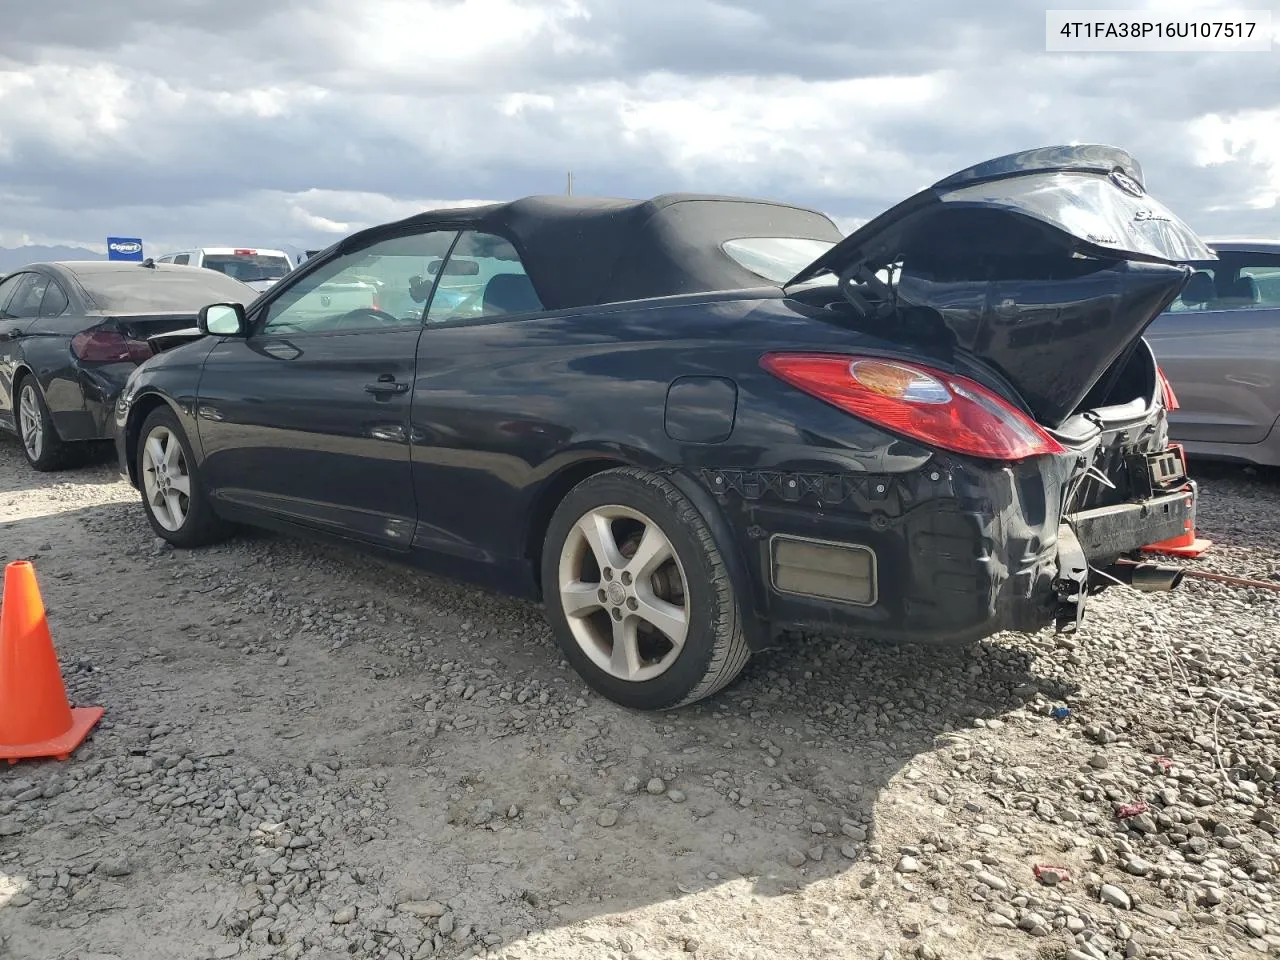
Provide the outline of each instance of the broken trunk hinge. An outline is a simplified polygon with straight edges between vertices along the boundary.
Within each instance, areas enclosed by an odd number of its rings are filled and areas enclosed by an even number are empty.
[[[858,310],[866,316],[880,318],[892,316],[894,309],[894,289],[877,276],[876,272],[859,260],[841,273],[839,277],[839,287],[843,296]],[[873,294],[881,299],[876,303],[872,303],[855,288],[855,284],[863,284]]]

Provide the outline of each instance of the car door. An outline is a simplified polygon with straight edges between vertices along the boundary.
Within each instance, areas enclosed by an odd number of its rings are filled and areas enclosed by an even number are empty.
[[[1152,325],[1147,336],[1178,398],[1180,409],[1170,415],[1172,437],[1191,442],[1254,444],[1265,440],[1280,414],[1280,254],[1222,253],[1220,261],[1195,265],[1197,270],[1178,301]]]
[[[16,290],[27,282],[28,273],[15,273],[5,278],[0,284],[0,426],[15,430],[13,383],[20,352],[19,341],[30,322],[28,318],[15,317],[6,312]]]
[[[513,487],[522,487],[547,448],[564,439],[544,434],[534,412],[539,401],[505,364],[524,353],[519,346],[521,333],[514,321],[539,314],[544,309],[514,246],[504,238],[482,231],[462,232],[445,266],[432,269],[436,280],[418,353],[417,376],[412,412],[413,468],[420,517],[415,546],[486,566],[508,560],[525,518],[510,514]]]
[[[265,513],[389,548],[408,549],[417,517],[410,463],[409,420],[416,352],[425,304],[406,297],[385,310],[386,291],[410,288],[410,281],[446,255],[456,233],[438,230],[377,238],[279,286],[249,317],[250,335],[218,341],[207,356],[198,390],[197,419],[205,479],[214,497],[227,507]]]

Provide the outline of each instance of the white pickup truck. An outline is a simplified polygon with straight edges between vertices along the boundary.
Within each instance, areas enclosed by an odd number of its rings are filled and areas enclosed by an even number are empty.
[[[265,291],[294,268],[291,258],[282,250],[254,248],[216,247],[207,247],[173,252],[157,259],[156,263],[169,263],[202,267],[220,272],[239,280],[259,292]]]

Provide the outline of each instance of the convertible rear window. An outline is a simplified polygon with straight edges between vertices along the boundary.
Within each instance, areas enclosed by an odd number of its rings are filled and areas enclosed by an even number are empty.
[[[106,311],[195,313],[203,306],[218,302],[248,302],[257,296],[253,289],[218,272],[189,267],[145,267],[139,264],[123,264],[113,269],[78,269],[75,275],[96,308]]]
[[[726,254],[746,269],[766,279],[779,284],[785,283],[835,245],[832,241],[801,238],[771,237],[751,237],[726,241],[722,247]]]

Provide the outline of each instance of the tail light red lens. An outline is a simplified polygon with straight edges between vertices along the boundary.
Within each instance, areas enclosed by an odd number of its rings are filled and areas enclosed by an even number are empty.
[[[1157,367],[1157,375],[1165,407],[1170,412],[1178,410],[1180,406],[1175,393],[1169,381],[1163,371]]]
[[[1037,423],[994,392],[971,379],[910,363],[873,358],[818,354],[769,354],[762,358],[762,366],[783,381],[850,414],[927,445],[979,458],[1013,462],[1035,456],[1065,452],[1065,448]]]
[[[127,338],[118,331],[98,329],[81,332],[73,338],[71,344],[72,354],[85,363],[107,363],[130,362],[139,364],[154,355],[150,345],[145,342]]]

